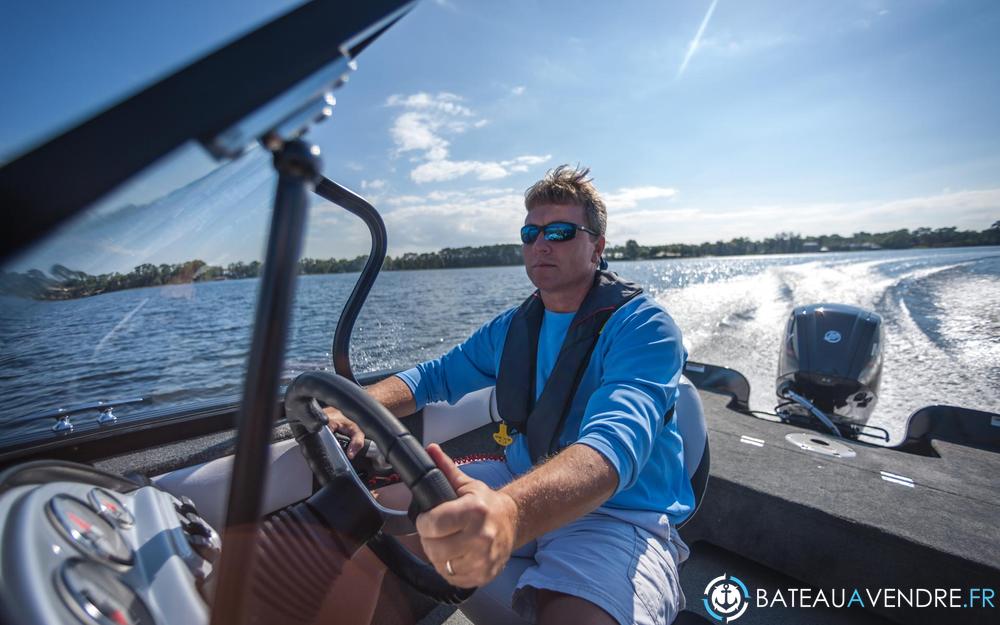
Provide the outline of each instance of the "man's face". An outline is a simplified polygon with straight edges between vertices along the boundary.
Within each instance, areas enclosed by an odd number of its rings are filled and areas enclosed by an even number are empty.
[[[533,243],[521,245],[527,274],[534,285],[543,291],[556,292],[579,287],[582,283],[588,289],[604,246],[604,237],[594,237],[583,231],[577,231],[576,236],[569,241],[546,241],[542,232]],[[538,204],[527,213],[524,223],[541,226],[560,221],[586,226],[585,212],[582,206],[573,204]]]

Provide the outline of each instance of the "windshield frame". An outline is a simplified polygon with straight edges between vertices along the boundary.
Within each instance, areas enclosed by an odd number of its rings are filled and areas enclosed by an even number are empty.
[[[340,59],[352,58],[408,11],[412,3],[389,0],[375,0],[343,8],[339,3],[311,2],[295,9],[89,119],[0,168],[0,204],[19,217],[0,232],[1,261],[13,255],[172,150],[192,139],[207,143],[323,67]]]

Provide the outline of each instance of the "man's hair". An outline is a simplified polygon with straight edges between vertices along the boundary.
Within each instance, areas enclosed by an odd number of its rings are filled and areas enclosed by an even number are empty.
[[[544,177],[525,191],[525,206],[528,211],[543,203],[556,204],[575,204],[583,207],[586,217],[586,226],[603,236],[606,232],[607,220],[606,206],[589,175],[590,171],[588,167],[580,167],[572,168],[566,163],[548,171]]]

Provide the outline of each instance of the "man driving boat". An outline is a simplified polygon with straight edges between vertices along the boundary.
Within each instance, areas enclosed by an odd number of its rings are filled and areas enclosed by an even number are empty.
[[[496,385],[499,414],[512,435],[496,437],[505,446],[505,461],[474,462],[459,467],[435,444],[427,450],[455,488],[458,498],[419,516],[416,523],[422,548],[437,571],[455,586],[483,587],[499,575],[512,555],[534,560],[518,578],[510,607],[529,623],[670,623],[685,605],[677,570],[689,553],[674,527],[694,510],[694,496],[683,465],[683,444],[672,415],[686,354],[678,328],[662,306],[636,286],[603,269],[607,209],[586,168],[555,168],[525,192],[526,215],[520,236],[526,272],[537,289],[522,305],[503,312],[445,355],[367,387],[368,392],[397,416],[410,415],[435,400],[454,403],[469,392]],[[328,407],[330,427],[351,437],[348,453],[352,458],[363,446],[364,433],[338,411]]]

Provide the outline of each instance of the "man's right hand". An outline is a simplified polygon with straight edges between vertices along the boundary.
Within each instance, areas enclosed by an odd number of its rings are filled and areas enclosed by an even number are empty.
[[[365,437],[364,433],[358,425],[346,417],[342,412],[335,408],[331,407],[323,408],[323,412],[327,415],[328,421],[327,425],[332,431],[340,433],[351,438],[347,451],[348,458],[353,459],[362,448],[365,441]]]

